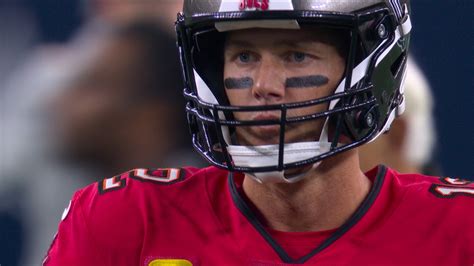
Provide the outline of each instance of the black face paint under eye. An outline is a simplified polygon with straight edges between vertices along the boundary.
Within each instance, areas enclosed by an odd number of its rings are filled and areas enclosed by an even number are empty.
[[[320,75],[311,75],[309,76],[295,77],[289,78],[286,80],[285,85],[286,88],[299,88],[316,87],[321,86],[327,84],[329,80],[328,77]]]
[[[245,77],[241,78],[227,78],[224,80],[224,84],[227,89],[243,89],[252,88],[253,86],[253,79],[249,77]]]

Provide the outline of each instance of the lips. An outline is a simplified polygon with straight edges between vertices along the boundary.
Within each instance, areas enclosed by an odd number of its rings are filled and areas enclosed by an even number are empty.
[[[258,135],[265,138],[271,138],[276,136],[279,135],[280,131],[280,126],[277,124],[273,125],[270,125],[252,126],[251,129],[253,131]],[[255,121],[263,121],[261,120],[270,121],[279,121],[280,117],[274,114],[265,112],[267,113],[261,113],[257,115],[252,119]]]
[[[256,121],[265,120],[279,120],[280,118],[279,116],[269,112],[264,112],[266,113],[261,113],[256,115],[256,116],[252,119]]]

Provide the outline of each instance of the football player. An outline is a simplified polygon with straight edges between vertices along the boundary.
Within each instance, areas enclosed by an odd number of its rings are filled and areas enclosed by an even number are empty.
[[[184,89],[188,119],[194,146],[213,166],[205,169],[138,169],[96,183],[77,192],[65,212],[56,237],[45,260],[46,265],[286,265],[295,264],[318,265],[471,265],[474,261],[474,213],[474,186],[466,181],[450,177],[438,178],[412,174],[400,174],[382,165],[365,173],[360,170],[357,148],[388,130],[394,118],[403,112],[404,100],[403,84],[411,29],[410,8],[406,0],[327,1],[323,0],[211,0],[205,1],[187,0],[177,22],[178,43],[185,80]]]

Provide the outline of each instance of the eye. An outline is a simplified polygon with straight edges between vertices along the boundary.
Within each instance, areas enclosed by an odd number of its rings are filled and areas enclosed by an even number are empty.
[[[293,52],[291,56],[292,61],[299,62],[303,62],[306,58],[307,55],[305,53],[299,52]]]
[[[251,61],[251,57],[250,53],[246,52],[243,52],[239,53],[238,57],[239,61],[243,63],[247,63]]]
[[[309,54],[304,52],[296,51],[289,51],[284,54],[284,59],[286,62],[295,64],[308,63],[308,60],[312,58],[314,58]]]

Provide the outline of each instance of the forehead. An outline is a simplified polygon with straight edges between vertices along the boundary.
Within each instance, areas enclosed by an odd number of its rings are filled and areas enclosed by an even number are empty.
[[[276,46],[281,45],[312,44],[321,43],[336,46],[342,42],[342,32],[339,30],[317,27],[310,27],[312,28],[297,29],[258,29],[260,28],[232,31],[227,33],[226,40],[226,46],[255,46],[264,45],[268,47],[268,45]]]

